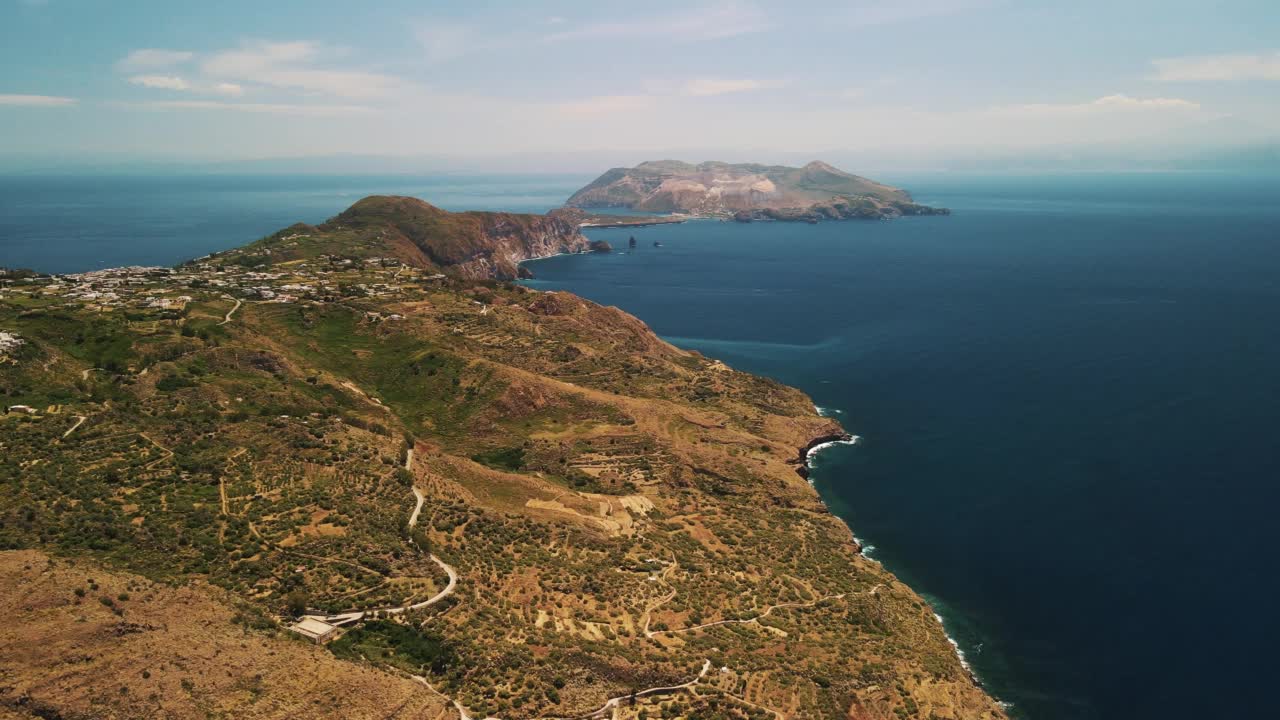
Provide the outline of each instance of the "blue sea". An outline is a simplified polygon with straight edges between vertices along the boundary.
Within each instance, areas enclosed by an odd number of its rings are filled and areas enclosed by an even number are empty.
[[[592,178],[573,176],[458,176],[412,177],[403,175],[342,177],[305,175],[281,176],[248,175],[166,176],[0,176],[0,267],[28,267],[48,272],[74,272],[127,265],[171,265],[212,252],[243,245],[296,222],[317,223],[335,215],[370,193],[416,196],[449,210],[502,210],[540,213],[557,206]]]
[[[936,174],[881,178],[910,189],[919,201],[951,207],[954,215],[873,222],[744,225],[709,221],[628,230],[589,231],[620,249],[635,234],[636,251],[560,257],[530,263],[534,287],[564,289],[629,310],[673,343],[800,387],[862,440],[822,452],[812,477],[819,492],[878,559],[931,601],[983,684],[1023,719],[1263,717],[1271,711],[1280,621],[1270,603],[1280,592],[1275,531],[1280,491],[1280,180],[1273,176],[1194,174],[967,176]],[[412,194],[449,208],[547,210],[590,177],[469,177],[0,179],[0,264],[68,271],[125,263],[165,264],[257,238],[294,221],[318,222],[368,193]]]

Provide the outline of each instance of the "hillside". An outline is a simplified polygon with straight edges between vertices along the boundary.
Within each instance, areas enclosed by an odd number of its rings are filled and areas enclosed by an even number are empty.
[[[448,212],[416,198],[392,196],[373,196],[362,199],[326,222],[316,226],[297,224],[230,254],[224,259],[251,262],[256,255],[258,265],[327,255],[346,257],[391,257],[415,268],[430,269],[466,278],[516,279],[520,261],[560,253],[590,251],[590,242],[578,230],[581,214],[557,211],[544,215],[481,211]]]
[[[946,214],[942,210],[916,204],[905,191],[845,172],[823,162],[815,161],[800,168],[777,166],[707,162],[695,165],[672,160],[641,163],[633,168],[613,168],[570,197],[565,205],[578,208],[622,207],[649,212],[672,212],[708,216],[732,216],[740,220],[807,220],[893,217],[905,214]]]
[[[752,718],[1003,718],[1003,711],[968,677],[927,603],[860,551],[799,472],[804,447],[843,431],[799,391],[672,346],[631,315],[572,296],[436,272],[493,257],[494,238],[552,237],[554,218],[442,211],[402,199],[373,198],[315,229],[297,226],[250,247],[170,269],[129,268],[62,277],[0,277],[0,383],[8,410],[0,427],[0,602],[12,621],[0,635],[0,717],[249,717]],[[322,652],[288,629],[304,614],[340,628]]]

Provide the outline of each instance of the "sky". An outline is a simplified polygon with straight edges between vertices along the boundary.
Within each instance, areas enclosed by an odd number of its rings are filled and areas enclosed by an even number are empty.
[[[710,0],[484,2],[283,0],[204,3],[143,0],[0,0],[0,165],[73,160],[207,162],[359,156],[465,158],[515,166],[514,157],[572,171],[662,157],[765,161],[820,157],[916,158],[1063,152],[1086,147],[1142,146],[1155,151],[1270,141],[1280,136],[1280,1],[853,0],[845,2]]]

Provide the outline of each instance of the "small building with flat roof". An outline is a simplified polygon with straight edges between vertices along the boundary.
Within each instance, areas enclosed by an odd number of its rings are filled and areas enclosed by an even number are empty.
[[[290,630],[310,639],[320,645],[336,638],[339,628],[318,617],[310,616],[304,616],[301,620],[289,627]]]

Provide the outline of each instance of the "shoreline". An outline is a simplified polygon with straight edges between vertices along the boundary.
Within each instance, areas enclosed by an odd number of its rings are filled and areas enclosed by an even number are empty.
[[[600,223],[584,222],[579,224],[579,229],[614,229],[648,227],[664,225],[682,224],[692,219],[698,219],[690,216],[685,217],[671,218],[660,218],[637,222],[628,222],[622,221],[610,223]]]
[[[858,537],[849,519],[833,512],[811,478],[812,462],[823,450],[840,445],[856,445],[862,437],[846,432],[823,435],[813,439],[799,451],[799,463],[796,470],[814,489],[824,507],[842,522],[849,531],[858,554],[868,561],[883,565],[867,553],[875,548]],[[945,620],[935,605],[936,601],[930,599],[910,588],[926,602],[943,635],[952,648],[965,673],[973,684],[991,697],[1005,711],[1013,707],[1013,703],[1002,700],[986,685],[971,664],[963,648],[947,628]],[[827,413],[828,409],[815,405],[815,412],[822,417],[831,417]],[[840,410],[834,410],[834,414],[840,414]]]
[[[861,440],[860,436],[848,432],[837,422],[840,432],[828,432],[811,439],[804,447],[798,449],[796,457],[787,463],[794,465],[796,473],[807,481],[826,510],[841,521],[848,531],[856,554],[871,562],[882,565],[879,561],[867,554],[875,548],[858,537],[850,521],[832,510],[812,479],[813,461],[823,450],[840,445],[855,445]],[[937,621],[943,636],[952,647],[956,657],[970,682],[989,696],[1001,708],[1008,710],[1013,704],[1002,700],[993,693],[974,670],[958,641],[947,630],[945,621],[932,602],[911,588],[918,595],[929,605],[930,612]],[[815,405],[813,410],[818,416],[826,418],[842,414],[841,410]],[[517,265],[564,255],[591,254],[562,252],[550,255],[531,258],[520,261]],[[559,292],[548,290],[539,290],[543,292]],[[888,572],[893,573],[891,569],[885,568]],[[652,225],[672,223],[653,223]],[[574,292],[567,289],[563,292]],[[534,279],[530,277],[521,280]]]

